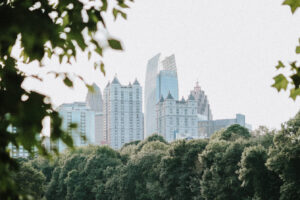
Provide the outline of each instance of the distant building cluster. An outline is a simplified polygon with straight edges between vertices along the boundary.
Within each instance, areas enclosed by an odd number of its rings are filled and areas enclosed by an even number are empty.
[[[246,124],[245,115],[237,114],[235,119],[224,119],[214,120],[208,98],[197,82],[186,99],[183,97],[179,99],[177,68],[174,54],[163,59],[160,53],[148,60],[145,81],[145,91],[143,96],[142,88],[137,79],[132,84],[122,85],[116,76],[105,87],[102,95],[100,88],[94,83],[91,91],[88,92],[85,102],[78,102],[63,104],[57,109],[63,120],[62,128],[71,135],[75,146],[85,146],[90,144],[97,145],[108,145],[115,149],[119,149],[126,143],[143,139],[153,134],[157,134],[161,135],[169,142],[179,139],[186,139],[209,138],[214,132],[227,127],[233,124],[238,124],[251,130],[251,125]],[[48,149],[56,148],[60,152],[64,151],[66,147],[62,140],[53,145],[47,137],[44,141],[44,146]],[[22,148],[16,149],[11,143],[9,147],[12,157],[29,157],[28,152]],[[75,129],[70,128],[72,124],[78,125]],[[145,115],[143,112],[143,101],[144,107]]]

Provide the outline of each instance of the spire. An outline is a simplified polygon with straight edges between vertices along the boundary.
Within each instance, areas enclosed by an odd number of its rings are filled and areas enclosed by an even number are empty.
[[[106,88],[110,86],[110,82],[109,80],[106,86]]]
[[[188,100],[195,100],[195,98],[191,92],[188,98]]]
[[[199,87],[199,82],[197,81],[195,86],[194,89],[196,91],[200,91],[201,89],[200,85]]]
[[[164,100],[163,96],[161,96],[160,101],[160,102],[164,102]]]
[[[166,99],[174,99],[169,90],[168,97],[167,95]]]
[[[115,74],[114,80],[113,78],[112,84],[120,84],[118,79],[116,75]]]
[[[138,81],[137,80],[136,78],[133,84],[134,85],[140,85]]]
[[[180,102],[184,103],[185,101],[184,97],[182,95],[182,98]]]

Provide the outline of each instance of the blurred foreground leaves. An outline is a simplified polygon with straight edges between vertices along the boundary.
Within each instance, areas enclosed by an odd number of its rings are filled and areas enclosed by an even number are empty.
[[[42,144],[43,137],[39,137],[43,127],[42,123],[44,119],[51,118],[51,141],[54,142],[59,139],[72,148],[73,143],[69,134],[60,129],[62,121],[57,112],[53,107],[49,100],[50,98],[42,94],[35,92],[26,90],[21,86],[24,80],[29,77],[42,81],[44,80],[38,75],[27,75],[18,69],[18,63],[27,64],[37,61],[42,68],[45,57],[49,58],[58,57],[60,63],[66,62],[70,64],[75,61],[78,52],[85,53],[89,59],[92,52],[99,57],[97,63],[103,73],[105,73],[101,57],[103,56],[103,50],[107,48],[122,50],[122,44],[107,33],[106,26],[103,14],[109,12],[112,16],[117,17],[116,13],[120,13],[120,16],[126,19],[125,9],[129,8],[128,2],[133,0],[115,0],[111,1],[103,0],[99,0],[95,1],[91,0],[84,1],[64,0],[53,1],[43,0],[0,0],[0,105],[0,199],[16,199],[23,198],[20,192],[17,188],[11,175],[13,171],[17,170],[18,166],[14,159],[11,158],[8,149],[8,145],[12,144],[18,148],[21,146],[31,154],[35,151],[42,155],[48,155]],[[69,74],[63,73],[53,72],[56,77],[62,77],[64,84],[72,88],[73,84]],[[20,51],[19,56],[15,56],[11,50],[16,46],[20,46]],[[102,34],[104,39],[100,42],[97,38],[97,34]],[[78,75],[78,78],[84,81],[83,78]],[[26,197],[26,192],[23,192],[24,197]]]

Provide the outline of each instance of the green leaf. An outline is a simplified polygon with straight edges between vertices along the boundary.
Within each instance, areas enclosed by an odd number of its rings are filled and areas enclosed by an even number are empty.
[[[105,68],[104,69],[104,64],[105,63],[101,62],[100,67],[101,72],[105,75],[104,76],[106,75]]]
[[[115,21],[118,15],[118,14],[122,14],[120,15],[125,19],[127,19],[127,17],[126,13],[125,13],[120,10],[114,8],[113,10],[113,14]]]
[[[296,53],[299,54],[300,54],[300,46],[297,46],[296,49]]]
[[[64,55],[62,54],[60,55],[59,56],[59,63],[61,64],[63,60]]]
[[[290,97],[294,100],[296,100],[297,96],[300,96],[300,88],[294,89],[296,88],[294,88],[290,90]]]
[[[285,0],[283,3],[283,5],[286,5],[290,6],[292,13],[293,13],[298,9],[296,8],[300,7],[300,1],[298,0]]]
[[[64,80],[63,80],[65,85],[72,88],[73,86],[73,82],[67,77],[65,77]]]
[[[113,7],[113,11],[111,12],[113,12],[114,20],[116,20],[118,14],[118,10],[114,8]]]
[[[87,89],[88,87],[89,92],[92,92],[93,94],[94,90],[94,87],[92,85],[86,84]]]
[[[282,74],[280,74],[278,75],[273,78],[275,81],[275,83],[271,86],[277,89],[279,92],[282,89],[286,90],[287,88],[288,83],[289,83],[285,76]]]
[[[98,46],[98,48],[97,46],[95,50],[100,56],[104,55],[102,53],[102,48]]]
[[[91,52],[89,50],[88,55],[88,60],[92,59],[91,58]]]
[[[72,129],[76,129],[78,127],[77,124],[78,123],[70,123],[69,128]]]
[[[101,12],[102,11],[106,11],[108,6],[107,0],[101,0],[102,2]]]
[[[122,46],[121,45],[120,41],[113,39],[109,39],[108,42],[109,46],[113,49],[118,50],[123,50]]]
[[[129,6],[123,2],[117,4],[122,8],[129,8]]]
[[[286,66],[280,61],[278,61],[278,66],[277,64],[276,69],[284,68]]]
[[[292,79],[293,83],[295,86],[295,88],[299,88],[300,84],[300,76],[297,74],[293,74],[293,75],[289,77]]]

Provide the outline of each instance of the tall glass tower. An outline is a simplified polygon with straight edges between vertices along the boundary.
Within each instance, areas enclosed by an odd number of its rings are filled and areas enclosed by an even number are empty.
[[[172,55],[161,60],[161,54],[159,53],[152,58],[148,61],[147,68],[145,86],[145,113],[144,128],[145,128],[144,132],[145,138],[153,133],[157,132],[156,115],[156,105],[159,101],[160,97],[167,97],[169,91],[174,98],[174,99],[178,101],[178,82],[176,64],[175,59],[175,55]]]

